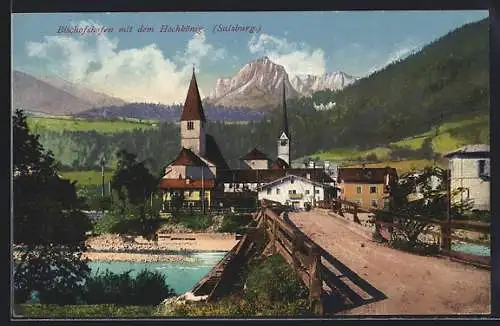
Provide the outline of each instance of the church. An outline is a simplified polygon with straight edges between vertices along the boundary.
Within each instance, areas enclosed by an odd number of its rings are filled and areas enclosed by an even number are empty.
[[[283,81],[282,123],[277,142],[277,149],[278,157],[274,160],[270,159],[268,155],[254,148],[240,159],[241,169],[230,169],[222,154],[218,145],[214,138],[206,132],[206,120],[198,87],[194,68],[180,119],[181,150],[175,159],[166,166],[164,175],[160,181],[160,187],[163,193],[163,207],[165,211],[170,211],[176,203],[181,203],[183,207],[191,207],[206,211],[213,207],[254,207],[258,201],[258,188],[289,175],[307,178],[315,182],[320,182],[330,187],[334,185],[334,181],[323,169],[292,169],[290,153],[291,136],[288,125],[285,95],[285,84]]]

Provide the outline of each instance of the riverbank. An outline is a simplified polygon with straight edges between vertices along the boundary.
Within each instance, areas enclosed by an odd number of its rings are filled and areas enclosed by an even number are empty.
[[[187,234],[164,234],[156,241],[151,241],[147,240],[142,237],[136,237],[113,234],[108,234],[89,238],[86,242],[88,249],[83,256],[94,261],[122,261],[145,262],[191,262],[192,258],[187,255],[178,255],[195,252],[226,252],[232,249],[236,245],[238,241],[235,234],[225,233],[191,233]]]

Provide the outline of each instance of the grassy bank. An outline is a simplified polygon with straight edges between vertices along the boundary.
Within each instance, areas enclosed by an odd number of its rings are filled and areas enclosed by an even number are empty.
[[[57,131],[95,131],[99,133],[112,133],[135,130],[136,129],[148,129],[157,128],[158,122],[150,121],[112,120],[89,120],[73,118],[55,117],[36,117],[30,116],[27,120],[29,128],[34,132],[44,129],[44,130]]]
[[[97,317],[106,318],[129,317],[135,317],[139,318],[144,317],[150,317],[154,315],[157,309],[155,306],[136,306],[109,304],[83,305],[66,305],[34,304],[22,304],[14,306],[14,317],[25,318],[88,318]]]
[[[64,178],[68,179],[72,181],[77,181],[77,185],[101,185],[102,181],[101,171],[89,170],[85,171],[76,171],[60,172],[60,175]],[[107,192],[107,184],[111,179],[114,172],[112,171],[104,171],[104,174],[106,190]]]

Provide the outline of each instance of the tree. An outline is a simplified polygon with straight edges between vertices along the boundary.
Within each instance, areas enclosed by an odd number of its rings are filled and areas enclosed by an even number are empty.
[[[25,115],[20,110],[16,110],[13,120],[13,160],[14,234],[14,243],[17,247],[14,280],[16,302],[25,302],[32,291],[37,291],[42,301],[54,303],[74,303],[80,289],[79,283],[88,276],[90,271],[85,260],[81,259],[81,255],[85,248],[85,232],[91,229],[91,223],[87,216],[80,211],[80,202],[76,194],[75,185],[57,175],[58,167],[51,152],[46,152],[39,141],[39,136],[31,133],[28,128]]]
[[[158,179],[152,175],[146,166],[144,161],[137,161],[137,156],[121,149],[117,154],[117,168],[111,180],[111,188],[116,191],[118,199],[118,206],[115,206],[120,214],[133,219],[138,219],[140,226],[139,233],[148,238],[153,236],[155,229],[155,224],[159,219],[159,210],[152,207],[151,202],[158,184]]]
[[[446,220],[447,216],[448,205],[447,190],[446,188],[449,181],[447,175],[447,170],[436,167],[427,167],[419,172],[412,171],[401,176],[400,182],[390,186],[390,208],[389,212],[377,212],[377,219],[385,220],[389,220],[396,223],[391,234],[391,243],[398,246],[403,245],[408,248],[427,247],[424,243],[419,240],[419,236],[427,231],[431,226],[430,219]],[[456,203],[449,207],[450,219],[460,219],[468,208],[470,203],[461,204]],[[451,195],[455,195],[461,191],[460,189]]]

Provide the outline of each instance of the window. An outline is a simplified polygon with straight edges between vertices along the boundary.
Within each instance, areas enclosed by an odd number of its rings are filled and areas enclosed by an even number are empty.
[[[356,192],[359,194],[361,194],[362,190],[362,187],[361,186],[357,186],[356,188]]]
[[[309,195],[307,194],[310,194],[310,190],[306,190],[305,193],[305,194]]]
[[[289,190],[289,194],[296,194],[296,190]]]
[[[287,146],[288,141],[285,139],[284,139],[280,141],[281,146]]]
[[[376,200],[372,200],[371,202],[371,206],[374,208],[376,208],[378,205]]]
[[[192,121],[188,121],[187,124],[187,129],[189,130],[193,130],[194,128],[194,122]]]
[[[377,187],[375,186],[370,186],[370,193],[377,193]]]
[[[485,169],[486,161],[484,160],[479,160],[478,163],[478,176],[482,176],[485,175]]]
[[[318,190],[317,188],[315,191],[316,194],[319,194],[320,192],[319,188]]]
[[[271,188],[267,189],[267,193],[268,195],[271,194],[271,189],[269,189]]]
[[[231,184],[233,183],[229,184],[229,188],[233,188],[233,184]]]
[[[280,192],[280,190],[278,187],[276,190],[276,191],[277,196]]]
[[[293,184],[294,182],[294,178],[291,178],[290,183]]]

